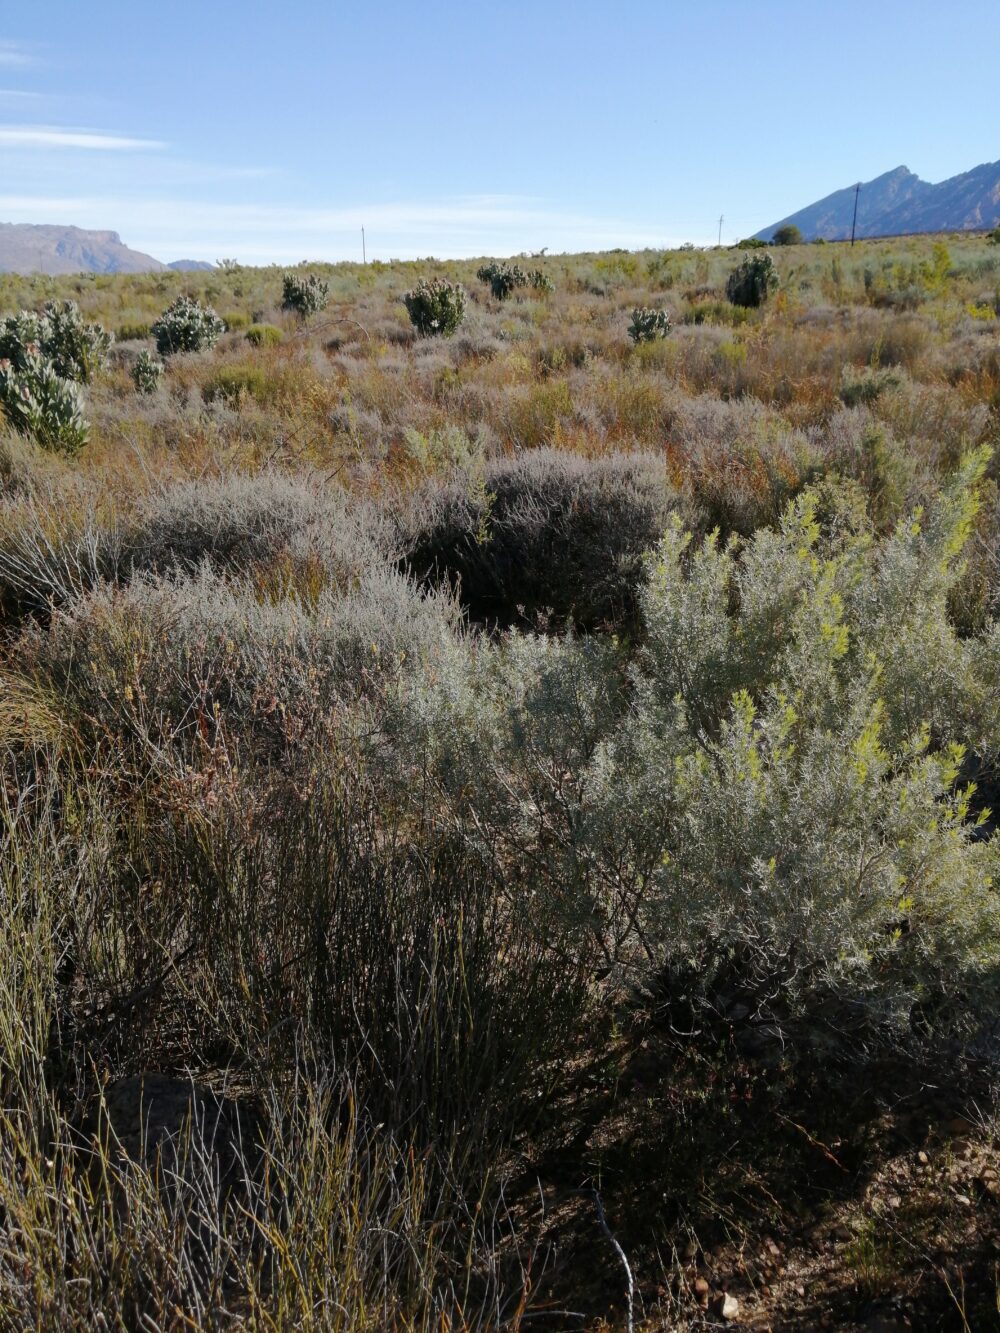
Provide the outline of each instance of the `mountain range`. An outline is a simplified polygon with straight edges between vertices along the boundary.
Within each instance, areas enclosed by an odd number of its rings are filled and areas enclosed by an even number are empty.
[[[153,272],[171,269],[183,271],[212,269],[214,265],[201,261],[181,259],[167,264],[125,245],[115,231],[87,230],[71,226],[11,223],[0,223],[0,273],[64,275],[85,272],[104,274]]]
[[[1000,224],[1000,161],[984,164],[937,184],[927,183],[903,165],[866,183],[841,189],[759,231],[756,237],[769,241],[780,226],[797,225],[805,240],[837,240],[850,238],[857,190],[857,237],[871,237],[923,233],[988,230]]]

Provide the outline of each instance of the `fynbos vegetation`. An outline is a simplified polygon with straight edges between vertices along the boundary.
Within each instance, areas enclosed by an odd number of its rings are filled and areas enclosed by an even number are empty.
[[[0,989],[0,1324],[6,1329],[481,1329],[626,1327],[629,1287],[634,1327],[694,1329],[744,1317],[755,1326],[858,1327],[888,1284],[914,1327],[946,1327],[959,1289],[967,1328],[994,1318],[996,1190],[1000,699],[1000,259],[985,237],[813,246],[545,257],[544,282],[513,263],[477,263],[330,265],[305,278],[243,267],[101,280],[0,277]],[[305,319],[312,300],[335,303],[337,318]]]
[[[779,278],[770,256],[766,254],[758,254],[743,261],[729,276],[726,286],[726,295],[731,303],[738,306],[753,308],[760,307],[777,288],[779,284]]]
[[[195,299],[182,295],[177,298],[152,326],[151,332],[161,355],[169,355],[181,352],[194,352],[212,348],[225,330],[225,323],[210,306],[203,306]]]
[[[139,393],[153,393],[158,388],[165,370],[164,364],[151,355],[149,351],[144,349],[137,357],[130,372],[134,385]]]
[[[651,308],[636,308],[632,314],[627,334],[634,344],[652,342],[669,335],[671,328],[671,318],[666,310]]]
[[[461,285],[441,279],[421,280],[414,289],[404,294],[403,301],[414,328],[422,336],[442,335],[449,338],[463,321],[465,309],[465,293]]]
[[[304,318],[316,313],[325,307],[329,299],[329,285],[315,274],[302,275],[286,273],[282,281],[282,309],[294,312]]]

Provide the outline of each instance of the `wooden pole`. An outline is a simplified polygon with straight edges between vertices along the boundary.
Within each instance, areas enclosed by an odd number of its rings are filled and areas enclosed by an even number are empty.
[[[853,219],[852,223],[851,246],[853,247],[855,243],[855,237],[859,195],[861,184],[857,183],[856,190]]]

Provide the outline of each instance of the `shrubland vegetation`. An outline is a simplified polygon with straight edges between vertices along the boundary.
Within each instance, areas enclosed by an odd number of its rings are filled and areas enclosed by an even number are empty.
[[[1000,256],[982,237],[802,247],[544,257],[530,274],[515,263],[384,263],[106,278],[0,278],[0,1033],[0,1326],[35,1329],[704,1327],[724,1317],[726,1289],[760,1317],[849,1327],[890,1292],[911,1303],[921,1327],[970,1327],[994,1307],[995,1172],[977,1185],[978,1222],[930,1184],[950,1118],[975,1108],[978,1153],[993,1154],[1000,958],[994,796],[1000,729]],[[854,1227],[821,1278],[792,1265],[798,1235]],[[887,1222],[874,1182],[927,1146],[933,1157]]]

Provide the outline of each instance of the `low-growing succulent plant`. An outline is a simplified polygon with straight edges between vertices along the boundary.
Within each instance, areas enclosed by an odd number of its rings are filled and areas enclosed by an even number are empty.
[[[444,279],[421,279],[415,288],[404,294],[403,299],[412,324],[422,336],[440,335],[451,336],[463,321],[465,306],[465,292],[461,285]]]
[[[169,355],[179,352],[193,352],[213,347],[227,326],[211,307],[203,306],[194,298],[182,295],[175,300],[153,325],[151,331],[156,340],[157,348],[161,355]]]
[[[52,361],[45,357],[36,345],[28,345],[18,365],[10,358],[0,359],[0,404],[4,416],[16,431],[32,437],[43,447],[74,455],[86,444],[89,433],[89,425],[84,417],[81,391],[73,381],[58,374]]]
[[[292,311],[304,318],[316,313],[327,305],[329,298],[329,284],[314,275],[301,275],[285,273],[283,277],[282,309]]]
[[[633,310],[630,324],[628,328],[628,335],[634,344],[650,342],[667,337],[672,328],[670,314],[665,310],[653,308],[637,308]]]
[[[529,281],[528,275],[517,265],[513,265],[503,262],[492,261],[491,263],[480,267],[477,271],[477,279],[489,284],[492,295],[498,300],[506,300],[516,288],[526,286]]]
[[[282,342],[283,338],[281,330],[272,324],[262,323],[253,323],[246,331],[244,335],[246,341],[255,347],[276,345]]]
[[[769,254],[754,254],[742,262],[730,275],[727,281],[726,294],[731,304],[747,308],[753,308],[761,306],[779,285],[779,278]]]
[[[148,394],[155,392],[158,387],[165,369],[164,364],[153,356],[150,352],[143,350],[138,356],[132,366],[130,373],[137,392]]]

